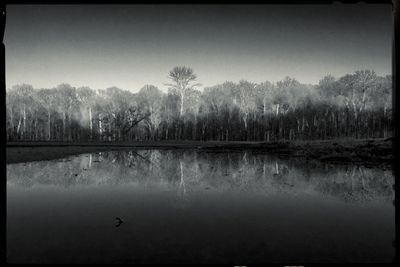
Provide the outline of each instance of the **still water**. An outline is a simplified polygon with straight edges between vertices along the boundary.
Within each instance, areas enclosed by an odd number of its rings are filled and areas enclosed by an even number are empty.
[[[57,160],[12,164],[7,165],[7,257],[9,263],[226,263],[234,264],[278,262],[282,263],[317,262],[392,262],[395,253],[392,243],[395,234],[393,177],[391,171],[352,165],[343,166],[322,164],[298,159],[281,159],[268,155],[251,152],[209,152],[194,150],[131,150],[85,154]],[[118,226],[116,217],[122,218],[123,223]]]

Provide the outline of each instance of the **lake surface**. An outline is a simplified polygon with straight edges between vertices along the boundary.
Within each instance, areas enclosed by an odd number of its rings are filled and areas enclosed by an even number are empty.
[[[392,262],[395,254],[392,244],[395,234],[393,177],[391,171],[352,165],[343,166],[329,165],[298,159],[281,159],[268,155],[251,152],[207,152],[199,150],[128,150],[120,151],[84,154],[57,160],[12,164],[7,165],[7,257],[9,263],[217,263],[241,264],[276,262],[280,263],[341,262]],[[118,226],[115,217],[120,217],[124,222]]]

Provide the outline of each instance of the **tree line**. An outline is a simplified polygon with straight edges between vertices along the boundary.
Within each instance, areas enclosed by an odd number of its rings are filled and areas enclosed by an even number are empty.
[[[61,84],[54,88],[34,89],[31,85],[25,84],[16,85],[6,91],[6,125],[8,141],[133,141],[142,140],[259,141],[328,139],[345,137],[362,138],[384,138],[392,136],[392,77],[388,75],[383,77],[370,70],[362,70],[336,78],[330,75],[323,77],[317,85],[303,84],[291,77],[287,77],[275,83],[267,81],[259,83],[242,80],[237,83],[228,81],[221,84],[198,90],[197,76],[190,67],[174,67],[169,73],[168,94],[153,85],[146,85],[136,93],[115,87],[94,90],[88,87],[76,88],[68,84]]]

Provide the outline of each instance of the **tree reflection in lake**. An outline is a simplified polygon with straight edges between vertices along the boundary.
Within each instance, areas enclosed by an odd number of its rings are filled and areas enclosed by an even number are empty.
[[[233,152],[194,150],[129,150],[84,154],[58,160],[12,164],[7,165],[7,245],[8,261],[14,263],[216,263],[315,262],[391,262],[394,255],[392,244],[394,236],[393,177],[390,170],[351,165],[330,165],[302,159],[285,159],[249,151]],[[123,218],[124,223],[119,227],[115,227],[115,217]]]
[[[391,201],[394,193],[391,186],[395,181],[390,171],[353,165],[342,166],[325,164],[313,165],[301,159],[284,160],[268,155],[254,154],[250,152],[234,153],[211,153],[194,151],[154,150],[133,150],[129,151],[120,151],[104,152],[74,156],[67,159],[59,160],[23,163],[8,165],[7,169],[8,187],[27,187],[49,185],[64,187],[101,184],[112,185],[133,183],[147,186],[165,186],[176,189],[178,195],[183,198],[187,197],[191,192],[205,190],[230,191],[246,191],[266,194],[287,192],[291,194],[302,193],[317,193],[325,195],[334,196],[346,201],[365,201],[375,199],[384,199]]]

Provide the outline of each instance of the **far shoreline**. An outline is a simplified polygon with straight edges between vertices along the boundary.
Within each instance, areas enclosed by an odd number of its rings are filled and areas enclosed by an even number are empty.
[[[172,140],[160,141],[109,142],[47,142],[43,141],[39,142],[6,142],[6,149],[7,153],[6,160],[6,164],[57,159],[80,154],[118,150],[139,149],[196,149],[208,151],[228,152],[239,151],[246,151],[250,150],[262,153],[268,153],[291,157],[302,157],[309,159],[318,160],[324,162],[358,164],[373,166],[384,166],[389,169],[393,159],[393,151],[392,146],[393,138],[381,139],[350,139],[344,139],[297,141],[258,142],[236,141],[176,141]]]

